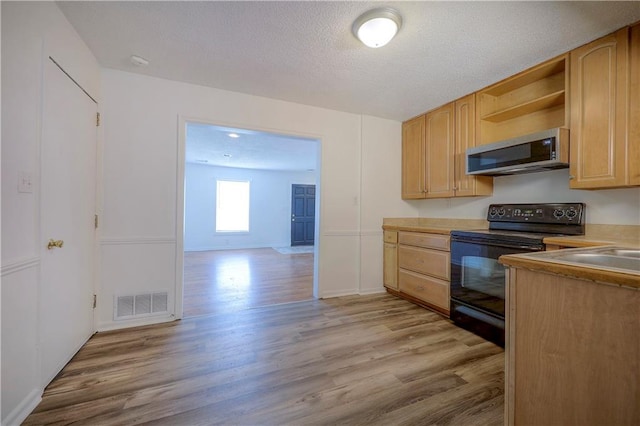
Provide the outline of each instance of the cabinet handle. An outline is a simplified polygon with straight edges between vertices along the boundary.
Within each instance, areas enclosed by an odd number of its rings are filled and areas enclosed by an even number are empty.
[[[569,177],[570,181],[571,180],[575,179],[575,176],[571,175]]]

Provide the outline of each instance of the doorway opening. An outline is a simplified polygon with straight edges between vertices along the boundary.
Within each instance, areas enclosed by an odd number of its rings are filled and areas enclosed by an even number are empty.
[[[185,317],[222,313],[261,306],[309,300],[317,293],[317,260],[318,197],[320,143],[318,139],[185,120],[180,126],[184,128],[182,172],[183,192],[182,239],[179,243],[180,291],[176,293],[176,312]],[[293,188],[304,188],[301,209],[294,211]]]

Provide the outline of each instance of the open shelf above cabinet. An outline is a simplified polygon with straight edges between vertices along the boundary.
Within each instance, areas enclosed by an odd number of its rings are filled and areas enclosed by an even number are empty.
[[[566,59],[567,55],[563,55],[525,71],[508,78],[485,89],[481,92],[494,96],[501,96],[520,88],[555,75],[561,74],[566,71]]]
[[[565,54],[495,84],[478,92],[477,97],[477,140],[480,145],[556,127],[568,127],[568,110],[565,106],[568,96],[568,55]]]
[[[481,119],[494,123],[508,120],[542,110],[565,104],[565,90],[560,90],[562,91],[555,92],[512,107],[501,110],[491,114],[486,115]]]

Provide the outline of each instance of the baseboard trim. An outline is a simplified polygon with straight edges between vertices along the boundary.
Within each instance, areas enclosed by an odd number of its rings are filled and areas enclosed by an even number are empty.
[[[339,297],[348,296],[369,295],[385,293],[387,291],[383,286],[379,288],[371,289],[365,289],[357,291],[353,290],[345,291],[339,291],[329,292],[322,295],[319,299],[325,299]]]
[[[323,293],[319,298],[322,299],[332,298],[346,296],[358,295],[358,292],[354,290],[350,290],[346,291],[336,291]]]
[[[175,316],[172,314],[167,315],[150,317],[132,320],[125,320],[104,322],[97,324],[97,332],[103,332],[123,329],[144,326],[164,323],[171,322],[176,320]]]
[[[37,389],[33,389],[16,408],[11,411],[1,422],[2,426],[9,426],[20,425],[37,406],[41,402],[43,390]]]
[[[364,289],[360,290],[358,294],[363,295],[367,295],[385,293],[386,291],[386,289],[382,286],[378,288],[366,289]]]

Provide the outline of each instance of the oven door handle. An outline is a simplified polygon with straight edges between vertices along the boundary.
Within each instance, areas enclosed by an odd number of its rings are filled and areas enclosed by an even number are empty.
[[[487,246],[494,247],[502,247],[507,248],[520,249],[532,251],[545,251],[545,244],[513,244],[500,242],[496,242],[479,239],[463,238],[455,238],[454,236],[451,240],[452,247],[455,242],[474,244]]]

